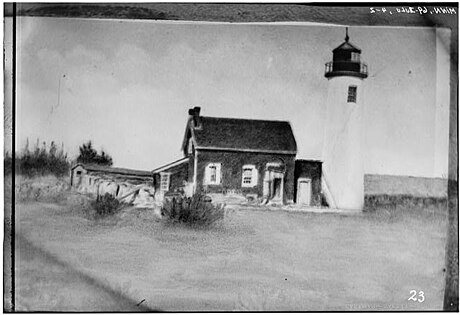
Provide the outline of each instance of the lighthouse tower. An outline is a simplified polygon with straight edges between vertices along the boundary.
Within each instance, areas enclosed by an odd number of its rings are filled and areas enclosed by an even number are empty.
[[[363,130],[362,126],[363,100],[362,82],[367,76],[367,65],[361,62],[361,50],[350,43],[347,27],[346,31],[345,42],[333,50],[333,61],[326,63],[325,76],[328,80],[327,112],[323,156],[323,177],[322,188],[330,207],[339,209],[354,210],[362,210],[364,203],[364,176],[362,146]]]

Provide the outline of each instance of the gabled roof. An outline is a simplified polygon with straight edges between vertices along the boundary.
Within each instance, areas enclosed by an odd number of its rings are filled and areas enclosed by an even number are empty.
[[[361,53],[361,51],[360,49],[349,42],[347,41],[343,42],[343,43],[333,50],[333,52],[335,52],[339,50],[344,50]]]
[[[78,163],[72,167],[72,170],[78,166],[82,166],[85,170],[89,171],[102,172],[107,173],[124,175],[139,176],[152,176],[152,173],[148,171],[137,170],[122,168],[118,168],[93,164],[86,164]]]
[[[182,148],[185,148],[188,133],[191,132],[193,142],[196,149],[224,150],[250,152],[273,153],[296,154],[297,148],[295,138],[289,122],[285,121],[226,118],[208,117],[200,116],[200,125],[197,129],[193,127],[193,119],[189,119]]]

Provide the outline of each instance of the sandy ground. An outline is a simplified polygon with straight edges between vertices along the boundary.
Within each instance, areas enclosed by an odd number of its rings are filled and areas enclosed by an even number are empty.
[[[18,244],[16,252],[16,311],[113,310],[245,310],[355,311],[372,310],[442,310],[444,278],[443,267],[447,217],[439,209],[424,216],[391,216],[326,214],[247,210],[229,210],[223,223],[209,230],[193,230],[182,226],[172,227],[159,222],[151,210],[128,209],[112,218],[97,221],[87,218],[79,209],[51,203],[28,202],[17,205],[16,209],[19,220],[16,225]],[[425,299],[422,303],[408,300],[411,290],[423,291]]]

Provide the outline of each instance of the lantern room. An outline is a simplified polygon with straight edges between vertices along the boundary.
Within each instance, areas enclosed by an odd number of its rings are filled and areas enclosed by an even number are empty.
[[[333,61],[326,63],[325,76],[328,79],[339,76],[350,76],[357,77],[363,79],[368,77],[367,69],[367,65],[360,60],[361,56],[361,50],[349,42],[348,29],[346,27],[346,34],[345,41],[339,46],[333,50]]]

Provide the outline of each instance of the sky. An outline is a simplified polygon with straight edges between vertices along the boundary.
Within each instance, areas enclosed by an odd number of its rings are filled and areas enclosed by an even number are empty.
[[[113,157],[114,166],[150,170],[182,157],[180,150],[189,108],[200,105],[202,116],[287,120],[291,123],[298,146],[298,159],[322,159],[328,81],[324,76],[324,64],[332,59],[332,50],[344,41],[345,27],[299,24],[246,24],[75,19],[34,17],[22,17],[18,20],[16,151],[24,147],[27,137],[32,146],[37,140],[62,143],[71,158],[76,158],[79,145],[88,140],[92,141],[97,149],[102,149]],[[447,174],[449,95],[449,31],[430,28],[393,28],[349,27],[350,42],[362,49],[361,59],[369,65],[369,76],[364,82],[363,148],[365,173],[439,177]]]

